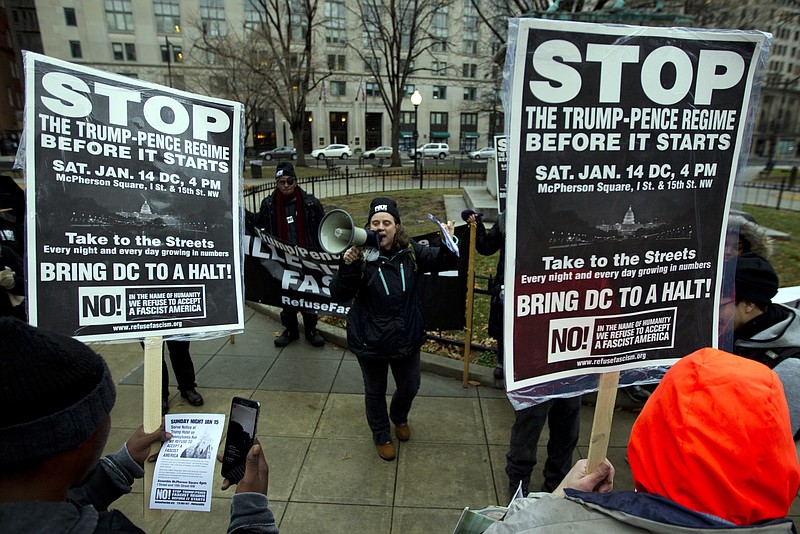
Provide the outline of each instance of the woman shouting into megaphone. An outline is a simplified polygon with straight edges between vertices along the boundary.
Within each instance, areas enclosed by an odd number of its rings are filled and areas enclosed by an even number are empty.
[[[391,437],[390,420],[394,425],[397,439],[404,442],[411,438],[408,415],[420,384],[420,349],[426,337],[417,280],[425,272],[437,272],[452,268],[455,255],[446,247],[431,247],[419,244],[410,239],[402,226],[396,202],[389,198],[376,198],[371,202],[367,229],[379,233],[380,243],[377,253],[365,255],[362,248],[353,245],[344,252],[338,273],[330,288],[333,299],[339,301],[355,299],[347,317],[347,336],[349,349],[356,355],[363,375],[367,421],[371,429],[378,454],[383,459],[389,461],[395,459],[396,453]],[[387,413],[386,396],[389,368],[397,386]],[[445,228],[452,236],[454,222],[450,221]]]

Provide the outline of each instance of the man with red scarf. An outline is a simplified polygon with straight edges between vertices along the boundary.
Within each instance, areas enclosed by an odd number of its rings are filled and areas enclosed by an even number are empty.
[[[276,169],[276,190],[262,201],[259,212],[253,215],[252,222],[264,231],[284,241],[306,248],[319,248],[318,231],[324,212],[322,204],[311,194],[304,191],[297,184],[297,178],[293,165],[288,162],[281,162]],[[299,338],[298,312],[302,313],[306,339],[315,347],[323,346],[325,341],[316,328],[318,318],[316,314],[304,311],[292,306],[283,306],[281,314],[281,322],[284,328],[282,334],[274,339],[275,347],[283,347]]]

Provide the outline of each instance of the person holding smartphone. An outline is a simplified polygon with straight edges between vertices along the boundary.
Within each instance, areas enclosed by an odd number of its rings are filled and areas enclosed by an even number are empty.
[[[80,341],[36,328],[14,318],[0,316],[0,403],[5,411],[0,423],[0,532],[106,532],[143,533],[121,511],[107,509],[118,498],[130,492],[135,478],[143,478],[151,444],[172,439],[162,426],[154,432],[146,434],[141,426],[118,452],[100,458],[111,429],[110,414],[117,398],[114,383],[104,359]],[[256,443],[248,450],[244,473],[232,500],[229,532],[277,534],[274,516],[267,506],[268,466],[260,445]],[[224,480],[222,489],[230,487],[232,481]]]
[[[397,455],[390,434],[390,420],[394,423],[396,436],[401,442],[410,439],[411,431],[408,422],[408,415],[420,384],[420,349],[426,338],[417,280],[424,272],[437,272],[453,268],[456,257],[447,247],[431,247],[419,244],[410,239],[401,223],[398,207],[394,199],[378,197],[371,201],[367,229],[380,233],[380,248],[376,250],[352,246],[343,254],[336,278],[332,282],[330,289],[332,298],[340,302],[354,299],[347,316],[347,333],[348,347],[357,357],[364,380],[366,416],[379,457],[390,462]],[[388,415],[385,400],[389,368],[391,369],[397,388],[393,395]],[[453,235],[453,222],[449,221],[447,228],[449,234]]]

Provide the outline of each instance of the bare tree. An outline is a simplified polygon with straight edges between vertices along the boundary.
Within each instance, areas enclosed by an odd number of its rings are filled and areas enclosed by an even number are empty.
[[[443,15],[447,0],[359,0],[353,10],[359,21],[363,38],[358,42],[349,42],[348,45],[364,63],[368,75],[375,79],[380,92],[380,96],[391,122],[392,166],[400,166],[399,140],[401,107],[406,94],[405,89],[410,76],[430,69],[421,66],[418,60],[425,55],[435,55],[434,47],[447,48],[447,41],[436,29],[435,17]]]
[[[259,53],[253,42],[234,33],[214,38],[214,48],[198,48],[198,53],[193,54],[193,63],[202,69],[206,75],[191,78],[193,86],[189,90],[241,102],[244,106],[245,138],[256,131],[264,117],[264,112],[273,98],[269,87],[265,86],[261,69],[253,68],[250,63],[237,59],[243,56],[251,56]]]
[[[320,0],[249,0],[249,5],[245,4],[245,23],[238,50],[234,46],[236,39],[224,45],[222,38],[204,33],[194,44],[196,48],[223,58],[228,63],[239,62],[260,80],[274,106],[288,122],[297,152],[297,165],[306,165],[303,141],[306,130],[306,102],[308,94],[324,79],[325,74],[317,65],[312,54]]]

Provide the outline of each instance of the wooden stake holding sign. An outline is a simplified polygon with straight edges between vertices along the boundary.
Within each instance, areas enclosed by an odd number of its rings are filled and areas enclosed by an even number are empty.
[[[465,390],[468,386],[469,372],[469,366],[471,354],[472,334],[473,310],[474,283],[475,245],[477,222],[469,222],[470,230],[468,266],[467,295],[466,308],[466,325],[465,329],[464,362],[464,368],[462,380],[462,385]]]
[[[161,412],[163,340],[161,336],[145,337],[144,344],[144,376],[143,399],[143,428],[146,433],[151,433],[158,429],[162,422],[163,417]],[[153,479],[155,464],[146,460],[144,465],[145,473],[144,478],[143,507],[145,518],[155,518],[161,511],[150,509],[149,504]],[[151,444],[149,457],[160,452],[161,442]]]
[[[617,370],[617,372],[601,373],[590,440],[588,458],[587,473],[591,473],[606,459],[607,453],[618,386],[620,374]]]

